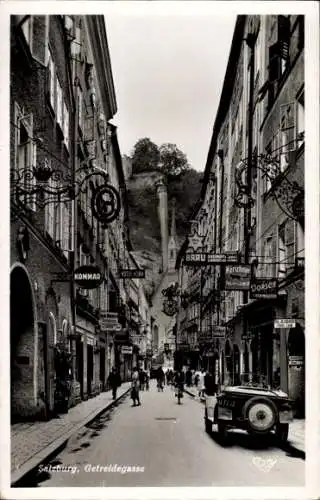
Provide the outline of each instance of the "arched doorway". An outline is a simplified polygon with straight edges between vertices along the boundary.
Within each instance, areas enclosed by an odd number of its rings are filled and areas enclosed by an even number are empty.
[[[295,401],[298,414],[303,417],[305,413],[305,339],[304,330],[298,322],[295,328],[290,329],[288,340],[288,388],[289,396]]]
[[[239,385],[241,381],[240,378],[240,353],[239,348],[237,344],[233,344],[233,384],[235,385]]]
[[[12,269],[10,279],[10,330],[11,370],[11,415],[12,421],[20,421],[33,415],[36,407],[37,382],[36,378],[37,372],[37,360],[36,355],[37,343],[35,327],[35,322],[34,303],[31,285],[27,272],[23,266],[17,265]]]

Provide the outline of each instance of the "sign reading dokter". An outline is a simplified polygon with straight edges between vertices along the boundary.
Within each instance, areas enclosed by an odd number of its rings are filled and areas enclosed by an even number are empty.
[[[278,280],[275,278],[257,278],[251,281],[250,290],[250,298],[254,299],[263,298],[267,298],[271,299],[273,298],[277,298],[278,292]]]

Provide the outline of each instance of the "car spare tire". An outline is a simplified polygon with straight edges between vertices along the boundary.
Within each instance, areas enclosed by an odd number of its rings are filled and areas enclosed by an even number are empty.
[[[254,397],[249,399],[244,406],[243,412],[248,424],[248,430],[252,432],[259,433],[267,433],[271,431],[277,420],[277,409],[274,403],[269,399],[265,397]]]

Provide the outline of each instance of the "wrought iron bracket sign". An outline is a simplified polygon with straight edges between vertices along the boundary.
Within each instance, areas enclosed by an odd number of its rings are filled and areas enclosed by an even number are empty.
[[[75,283],[82,288],[89,289],[93,289],[99,287],[103,280],[103,275],[98,267],[95,266],[83,265],[74,270],[73,277]]]
[[[296,220],[301,220],[304,216],[304,189],[295,180],[291,180],[288,174],[281,167],[280,161],[275,157],[270,154],[262,154],[254,158],[254,168],[262,172],[262,178],[267,180],[270,185],[270,197],[275,200],[280,209],[290,218]],[[245,208],[252,208],[256,201],[252,194],[251,190],[247,183],[248,159],[243,159],[236,169],[235,176],[235,180],[238,190],[235,196],[235,203],[238,207]]]
[[[169,316],[173,316],[177,313],[178,307],[178,303],[177,299],[178,293],[178,285],[179,284],[175,283],[164,289],[162,290],[162,294],[165,298],[163,302],[163,307],[162,312],[167,315]]]
[[[94,190],[93,195],[91,200],[91,204],[92,212],[95,218],[104,225],[107,225],[113,221],[118,217],[120,210],[120,197],[118,192],[111,184],[106,184],[101,186]]]
[[[46,158],[35,167],[21,170],[15,169],[11,169],[10,190],[10,196],[12,201],[22,210],[28,206],[32,205],[41,209],[51,203],[65,203],[74,200],[87,192],[89,187],[92,190],[91,207],[94,217],[105,226],[113,221],[119,214],[121,206],[121,202],[119,193],[112,184],[108,184],[109,176],[107,172],[94,166],[88,161],[83,165],[74,171],[66,167],[64,169],[52,168]]]

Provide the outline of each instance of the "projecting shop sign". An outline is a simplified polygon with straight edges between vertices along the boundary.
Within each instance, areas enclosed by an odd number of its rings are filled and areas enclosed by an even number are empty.
[[[251,265],[237,265],[235,266],[226,266],[225,275],[225,290],[250,290],[251,273]]]
[[[133,352],[133,347],[131,346],[123,346],[125,345],[121,346],[121,350],[122,354],[132,354]]]
[[[238,263],[238,252],[231,252],[223,254],[211,254],[204,252],[195,252],[193,253],[186,253],[184,261],[185,265],[193,266],[210,265],[214,265]]]
[[[277,298],[278,293],[278,280],[274,278],[257,278],[251,281],[250,292],[250,298]]]
[[[292,319],[275,319],[274,322],[274,327],[275,329],[288,328],[295,328],[296,326],[296,321]]]
[[[213,338],[223,338],[224,340],[226,333],[226,327],[222,326],[213,326],[212,328]]]
[[[145,278],[145,269],[121,269],[119,273],[119,277],[123,279],[128,278],[134,279],[135,278]]]
[[[84,265],[79,267],[75,270],[73,275],[75,283],[82,288],[89,289],[97,288],[102,283],[103,279],[103,275],[100,270],[97,266]]]

